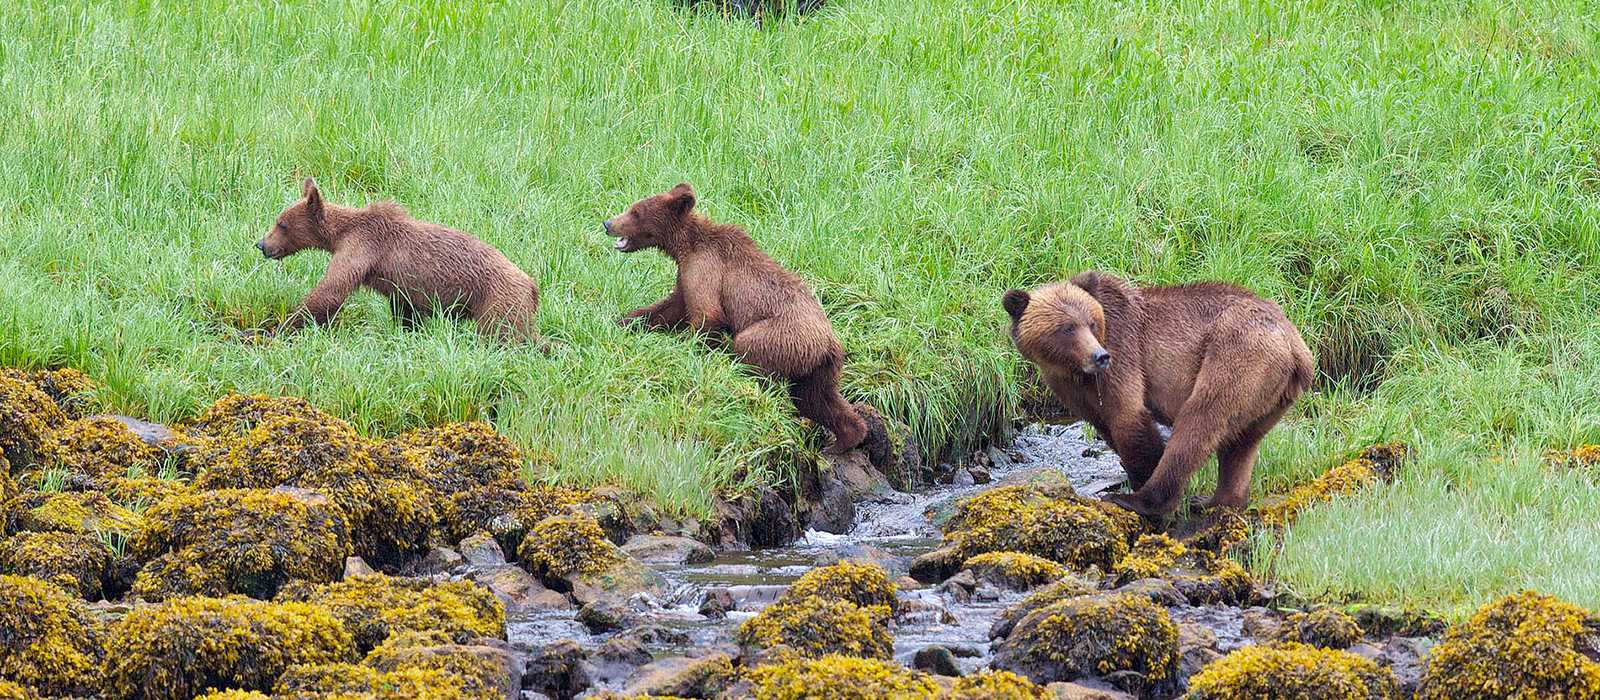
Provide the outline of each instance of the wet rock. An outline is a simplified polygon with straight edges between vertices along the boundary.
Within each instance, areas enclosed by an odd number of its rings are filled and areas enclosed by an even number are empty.
[[[1428,611],[1404,608],[1372,605],[1355,606],[1351,613],[1356,622],[1366,633],[1379,638],[1391,636],[1436,638],[1442,635],[1448,627],[1448,622],[1436,614]]]
[[[1197,673],[1206,665],[1223,656],[1219,650],[1217,637],[1210,629],[1198,624],[1182,623],[1178,625],[1179,678],[1186,679]]]
[[[510,700],[518,700],[521,695],[521,684],[526,675],[526,661],[502,640],[476,639],[464,644],[413,645],[408,643],[387,643],[368,655],[363,664],[384,673],[413,669],[423,670],[434,669],[466,674],[477,688],[498,688],[501,696]]]
[[[976,485],[975,481],[970,470],[965,468],[957,468],[951,475],[950,484],[958,488],[970,487]]]
[[[350,556],[345,559],[343,574],[343,578],[350,578],[374,574],[375,570],[364,560],[358,556]]]
[[[1374,662],[1346,651],[1323,649],[1292,642],[1250,645],[1234,651],[1207,666],[1189,680],[1188,700],[1232,700],[1238,698],[1363,698],[1384,699],[1399,698],[1392,673]],[[1445,696],[1450,698],[1483,697],[1503,697],[1498,693],[1492,692],[1485,695],[1475,693]]]
[[[868,454],[861,451],[851,451],[844,455],[826,457],[832,477],[844,486],[854,502],[888,494],[893,490],[885,476],[875,467]]]
[[[673,657],[653,662],[637,670],[625,685],[623,695],[630,696],[715,697],[733,677],[731,659],[727,654],[715,653],[700,658]]]
[[[175,435],[167,426],[123,415],[108,415],[108,417],[121,423],[143,442],[152,447],[166,447],[174,441]],[[190,446],[184,445],[181,449],[186,449]]]
[[[453,549],[441,546],[432,546],[417,566],[418,572],[425,575],[449,573],[465,563],[464,557]]]
[[[685,645],[691,641],[689,635],[685,632],[654,623],[641,623],[627,628],[617,633],[614,638],[622,638],[636,641],[646,646]]]
[[[861,544],[847,544],[840,547],[827,550],[816,556],[813,561],[816,566],[829,566],[844,561],[874,565],[889,571],[903,567],[896,556],[880,548],[871,545]]]
[[[911,564],[909,575],[918,581],[927,584],[937,584],[944,581],[954,575],[960,570],[965,558],[960,550],[952,545],[946,544],[939,548],[916,557]]]
[[[1136,700],[1134,696],[1111,687],[1098,687],[1091,685],[1069,682],[1055,682],[1047,685],[1046,690],[1054,700]]]
[[[795,540],[802,532],[793,510],[787,502],[773,490],[765,489],[760,492],[756,503],[748,537],[751,544],[757,547],[765,547],[786,545]]]
[[[633,674],[636,669],[652,662],[653,657],[643,644],[631,638],[616,637],[606,641],[588,657],[591,678],[601,685],[617,685]]]
[[[563,594],[548,589],[535,577],[517,566],[506,564],[494,566],[472,568],[466,578],[487,588],[505,605],[508,612],[549,609],[570,609],[572,605],[570,600]]]
[[[585,605],[577,612],[576,619],[590,631],[597,634],[620,629],[631,616],[631,612],[621,600],[614,598],[601,598]]]
[[[1078,596],[1092,594],[1096,590],[1092,583],[1069,577],[1031,593],[1020,601],[1002,610],[991,625],[989,633],[992,640],[1010,636],[1017,623],[1034,612],[1059,601]]]
[[[1069,572],[1063,567],[1047,559],[1018,552],[989,552],[966,559],[963,570],[973,572],[979,582],[1007,590],[1022,591],[1037,587],[1058,580]]]
[[[976,466],[970,466],[967,470],[973,482],[979,485],[990,483],[992,478],[990,472],[986,467]]]
[[[959,677],[962,673],[951,650],[939,645],[932,645],[918,650],[914,655],[912,667],[919,670],[942,676]]]
[[[788,590],[788,586],[783,584],[750,584],[728,586],[726,589],[734,600],[736,610],[753,610],[775,602]]]
[[[1163,579],[1140,579],[1116,588],[1115,592],[1136,594],[1149,598],[1154,602],[1166,607],[1174,607],[1188,605],[1189,601],[1174,585],[1171,581]]]
[[[971,601],[978,583],[975,573],[969,568],[947,579],[934,590],[948,597],[952,600],[959,603],[966,603]]]
[[[1394,637],[1388,640],[1377,650],[1376,654],[1367,657],[1390,669],[1394,674],[1402,697],[1412,697],[1419,686],[1424,669],[1424,662],[1433,644],[1428,638]],[[1358,649],[1367,645],[1358,645],[1350,650],[1367,656]]]
[[[956,619],[939,600],[919,596],[905,599],[900,602],[900,608],[894,617],[896,621],[902,624],[915,626],[924,625],[941,625],[956,624]]]
[[[728,612],[736,609],[736,603],[730,591],[722,586],[705,589],[704,598],[699,609],[700,614],[710,619],[724,619]]]
[[[848,487],[831,470],[817,475],[809,491],[812,497],[805,514],[806,528],[833,534],[847,533],[853,524],[855,516],[855,507],[853,495]]]
[[[1263,607],[1252,607],[1244,610],[1242,614],[1243,620],[1243,628],[1246,635],[1257,640],[1268,641],[1280,638],[1283,624],[1282,615],[1273,610]]]
[[[991,667],[1024,675],[1036,683],[1076,680],[1098,676],[1126,691],[1157,696],[1176,688],[1178,665],[1178,633],[1165,610],[1141,596],[1125,594],[1099,594],[1067,598],[1045,606],[1021,619],[1006,639],[997,645]]]
[[[584,663],[584,653],[578,642],[571,640],[560,640],[541,649],[530,658],[523,679],[523,688],[544,694],[556,700],[568,700],[592,686],[592,680]]]
[[[623,551],[640,561],[649,564],[678,566],[679,565],[708,563],[714,558],[713,551],[707,546],[689,538],[651,535],[634,535],[622,547]]]
[[[1328,608],[1308,612],[1292,614],[1285,620],[1281,634],[1281,640],[1304,643],[1313,646],[1332,649],[1341,649],[1349,647],[1361,639],[1363,631],[1352,618],[1340,611]]]

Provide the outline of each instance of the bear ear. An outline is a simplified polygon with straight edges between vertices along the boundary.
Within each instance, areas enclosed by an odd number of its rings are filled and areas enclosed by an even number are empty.
[[[1102,275],[1098,271],[1092,270],[1086,270],[1073,277],[1069,282],[1078,287],[1091,295],[1095,294],[1102,281]]]
[[[1031,298],[1028,292],[1017,289],[1010,289],[1003,295],[1002,304],[1005,309],[1011,317],[1013,321],[1019,320],[1028,306]]]
[[[303,195],[306,200],[308,212],[314,216],[320,215],[323,207],[323,204],[320,192],[313,178],[307,177],[303,183]]]
[[[683,216],[693,209],[696,203],[696,197],[691,185],[686,182],[681,182],[669,192],[674,209],[678,216]]]

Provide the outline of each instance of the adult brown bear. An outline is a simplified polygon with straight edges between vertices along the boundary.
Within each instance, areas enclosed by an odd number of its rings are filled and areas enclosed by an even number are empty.
[[[1012,319],[1011,334],[1020,353],[1039,368],[1043,378],[1069,412],[1091,423],[1118,454],[1136,491],[1109,497],[1115,503],[1146,516],[1164,516],[1175,510],[1191,477],[1213,452],[1219,459],[1218,486],[1206,505],[1241,508],[1248,502],[1250,477],[1261,440],[1312,381],[1312,356],[1299,333],[1277,305],[1232,285],[1209,282],[1140,290],[1118,277],[1089,270],[1065,282],[1006,292],[1002,304]],[[1157,422],[1172,427],[1171,441],[1163,441]]]
[[[820,304],[801,279],[760,250],[743,228],[715,223],[694,212],[696,196],[687,183],[680,183],[670,191],[635,202],[627,211],[603,222],[607,233],[617,238],[615,249],[626,253],[656,247],[676,263],[678,270],[675,288],[665,299],[626,314],[622,325],[641,323],[652,329],[691,329],[697,332],[731,334],[733,354],[773,377],[786,380],[797,410],[832,432],[836,441],[825,451],[837,455],[858,446],[868,433],[864,419],[839,395],[839,379],[844,353]]]
[[[358,210],[324,202],[314,180],[305,179],[302,199],[281,212],[269,234],[256,244],[265,257],[278,261],[309,247],[333,253],[326,274],[284,324],[283,330],[293,330],[311,321],[322,325],[331,319],[359,286],[368,286],[388,298],[394,313],[410,328],[435,312],[474,319],[481,333],[507,340],[538,340],[534,321],[540,295],[534,281],[496,249],[476,238],[450,228],[413,219],[397,204],[383,201]]]

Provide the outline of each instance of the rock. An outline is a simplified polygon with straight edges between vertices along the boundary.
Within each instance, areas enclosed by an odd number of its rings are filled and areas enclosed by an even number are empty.
[[[714,653],[700,658],[673,657],[653,662],[637,670],[624,687],[623,696],[635,696],[713,697],[720,692],[722,683],[732,676],[731,658],[727,654]]]
[[[687,645],[690,640],[688,633],[653,623],[640,623],[618,632],[614,638],[622,638],[636,641],[647,646],[670,645]]]
[[[963,468],[958,468],[951,474],[951,484],[956,487],[961,488],[975,486],[976,482],[969,469]]]
[[[1189,623],[1179,623],[1178,631],[1179,677],[1185,680],[1197,673],[1207,664],[1223,656],[1217,648],[1217,639],[1215,633],[1205,626]]]
[[[502,565],[507,563],[503,550],[494,537],[486,532],[479,532],[460,541],[459,546],[459,555],[469,564],[476,566],[489,566]]]
[[[705,597],[700,606],[699,613],[710,619],[720,619],[725,618],[728,612],[736,609],[736,603],[730,591],[723,587],[714,587],[705,589]]]
[[[540,649],[528,662],[526,671],[523,677],[523,688],[544,694],[558,700],[572,698],[592,686],[592,682],[584,663],[584,652],[577,642],[572,640],[560,640]]]
[[[1242,614],[1243,621],[1242,626],[1246,635],[1259,642],[1268,642],[1277,640],[1282,634],[1283,617],[1275,611],[1262,607],[1252,607],[1244,610]]]
[[[634,535],[622,547],[623,551],[645,564],[666,565],[675,565],[710,563],[714,557],[712,550],[702,543],[683,537],[677,537],[650,535]]]
[[[909,575],[921,583],[936,584],[944,581],[959,572],[965,559],[959,550],[952,545],[946,544],[939,548],[916,557],[911,564]]]
[[[615,543],[624,542],[633,530],[635,521],[646,529],[653,528],[659,517],[648,504],[622,488],[614,486],[603,486],[592,490],[592,497],[578,507],[593,517],[605,532],[607,538]],[[630,513],[630,505],[638,512]]]
[[[1165,607],[1173,607],[1189,605],[1189,601],[1177,588],[1172,582],[1165,579],[1141,579],[1129,583],[1117,588],[1115,592],[1136,594],[1149,598],[1154,602]]]
[[[1391,637],[1380,648],[1367,644],[1359,644],[1350,648],[1350,651],[1361,655],[1389,668],[1394,674],[1401,697],[1412,697],[1419,686],[1424,667],[1424,661],[1434,645],[1428,638],[1405,637]]]
[[[750,528],[748,538],[752,545],[758,547],[770,547],[786,545],[798,538],[801,533],[801,528],[793,510],[787,502],[773,490],[762,489],[755,504],[754,515],[749,524]]]
[[[1102,688],[1089,685],[1071,682],[1057,682],[1046,685],[1046,690],[1054,700],[1136,700],[1134,696],[1112,688]]]
[[[992,477],[989,470],[980,466],[973,465],[969,467],[967,471],[975,484],[981,485],[990,483]]]
[[[824,456],[832,476],[847,489],[853,501],[859,501],[887,494],[893,491],[885,476],[874,466],[868,454],[862,451],[852,451],[840,456]]]
[[[919,670],[938,675],[956,677],[960,677],[962,673],[951,650],[939,645],[932,645],[918,650],[914,655],[912,667]]]
[[[855,512],[854,500],[850,489],[841,482],[836,474],[830,470],[816,476],[816,482],[813,487],[814,500],[808,504],[805,516],[806,526],[810,529],[835,534],[843,534],[849,531],[854,522]]]
[[[466,562],[464,557],[451,548],[440,546],[432,546],[418,565],[418,572],[425,575],[449,573]]]
[[[449,644],[433,646],[409,646],[391,650],[384,646],[367,657],[364,663],[381,672],[391,672],[409,668],[447,668],[468,667],[464,659],[475,658],[490,661],[484,667],[496,671],[479,679],[487,686],[500,688],[501,696],[510,700],[520,700],[522,682],[525,677],[526,664],[510,645],[499,639],[476,639],[466,644]]]
[[[615,685],[627,679],[636,669],[652,662],[653,657],[643,644],[633,639],[615,636],[604,643],[589,656],[590,676],[601,685]]]
[[[171,448],[175,435],[167,426],[123,415],[109,415],[108,417],[125,425],[136,437],[149,446],[161,448]],[[193,445],[179,445],[173,451],[180,452],[190,450]]]
[[[348,579],[353,577],[370,575],[376,573],[374,569],[370,566],[359,556],[350,556],[345,559],[343,574],[343,578]]]
[[[1130,594],[1105,593],[1062,598],[1024,616],[1004,640],[994,646],[993,668],[1018,673],[1039,684],[1099,677],[1119,688],[1145,695],[1167,697],[1176,689],[1178,665],[1178,636],[1166,610],[1144,597]]]
[[[872,564],[891,572],[898,568],[904,568],[895,555],[875,546],[863,544],[847,544],[840,547],[828,549],[815,557],[813,563],[819,567],[832,565],[844,561],[866,564]]]
[[[559,583],[570,586],[575,598],[583,605],[597,598],[612,595],[626,598],[638,594],[659,594],[666,588],[666,580],[662,575],[632,557],[622,557],[609,563],[604,570],[593,573],[581,573],[568,577],[556,577]]]
[[[959,603],[965,603],[970,602],[978,583],[974,572],[969,569],[965,569],[955,575],[947,579],[935,589],[939,593]]]
[[[631,613],[625,604],[615,598],[601,598],[585,605],[577,612],[576,619],[586,627],[589,631],[597,634],[613,631],[621,628],[625,620],[631,617]]]
[[[535,577],[519,567],[507,564],[471,569],[466,577],[490,590],[505,604],[508,612],[549,609],[570,609],[573,605],[565,595],[548,589]]]

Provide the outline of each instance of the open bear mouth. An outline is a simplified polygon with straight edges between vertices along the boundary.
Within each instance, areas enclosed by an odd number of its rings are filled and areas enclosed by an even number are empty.
[[[629,252],[634,249],[631,241],[628,237],[619,237],[614,244],[614,248],[619,251],[625,252]]]

